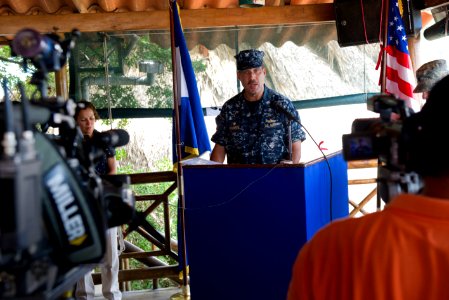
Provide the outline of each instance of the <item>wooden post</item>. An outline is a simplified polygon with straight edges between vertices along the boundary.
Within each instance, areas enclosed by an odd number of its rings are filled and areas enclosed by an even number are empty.
[[[63,99],[68,99],[68,87],[67,68],[65,63],[60,70],[56,72],[55,71],[55,75],[56,95],[59,96],[63,97]]]

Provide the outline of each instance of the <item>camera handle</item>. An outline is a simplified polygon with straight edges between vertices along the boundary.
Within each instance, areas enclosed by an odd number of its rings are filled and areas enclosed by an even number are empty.
[[[414,172],[407,172],[392,170],[386,166],[378,165],[378,195],[386,204],[393,198],[399,194],[405,193],[418,194],[423,187],[423,183],[420,176]]]

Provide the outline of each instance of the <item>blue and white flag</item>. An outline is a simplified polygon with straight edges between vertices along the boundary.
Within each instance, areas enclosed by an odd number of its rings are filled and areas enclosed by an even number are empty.
[[[178,6],[175,1],[172,2],[174,25],[174,37],[176,53],[176,61],[178,73],[178,78],[177,82],[181,87],[176,87],[180,92],[181,104],[179,108],[180,140],[181,146],[181,160],[201,155],[207,151],[211,152],[210,142],[205,123],[196,80],[181,24]],[[178,160],[176,149],[176,130],[173,130],[173,162],[175,165]]]

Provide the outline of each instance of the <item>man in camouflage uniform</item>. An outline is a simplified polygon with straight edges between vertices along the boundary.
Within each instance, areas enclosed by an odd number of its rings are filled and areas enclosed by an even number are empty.
[[[446,61],[442,59],[437,59],[439,60],[434,60],[424,64],[416,71],[417,85],[413,92],[416,93],[422,93],[422,98],[427,99],[430,91],[436,83],[444,77],[449,74],[449,72]]]
[[[290,122],[286,113],[282,109],[287,111],[290,115],[299,121],[299,116],[291,101],[284,96],[265,86],[266,70],[263,65],[264,52],[252,49],[243,51],[235,56],[237,63],[237,77],[243,85],[243,91],[227,101],[223,106],[221,112],[216,118],[217,130],[211,139],[216,144],[211,155],[211,161],[223,162],[227,155],[227,163],[256,164],[274,164],[289,160],[293,163],[299,163],[301,155],[301,142],[305,140],[305,135],[297,121]],[[289,127],[291,123],[291,132],[292,152],[289,151]]]

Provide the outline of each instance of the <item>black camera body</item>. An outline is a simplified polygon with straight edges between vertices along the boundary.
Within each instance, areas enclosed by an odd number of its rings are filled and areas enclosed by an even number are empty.
[[[378,186],[382,199],[387,203],[392,196],[402,192],[418,192],[422,187],[422,181],[419,175],[415,172],[412,157],[414,157],[413,149],[410,145],[416,142],[416,134],[410,129],[415,127],[405,126],[414,113],[412,109],[408,107],[404,101],[388,95],[377,95],[368,99],[367,103],[368,109],[379,114],[380,118],[355,119],[352,125],[351,134],[342,135],[343,155],[345,160],[348,161],[378,159]]]
[[[405,170],[405,165],[404,158],[399,150],[403,148],[401,144],[403,122],[407,118],[414,112],[407,107],[404,101],[387,95],[379,95],[368,98],[367,105],[369,110],[380,114],[380,118],[355,119],[352,125],[351,134],[347,134],[343,135],[343,153],[345,160],[350,161],[356,160],[373,159],[377,158],[392,168],[401,170]]]
[[[61,42],[52,35],[41,36],[35,31],[25,29],[17,34],[13,42],[16,46],[15,51],[36,66],[39,76],[33,76],[32,81],[40,89],[40,97],[28,100],[20,83],[21,102],[10,100],[7,82],[3,80],[4,100],[0,105],[0,189],[2,193],[0,204],[0,299],[30,298],[37,299],[55,299],[72,288],[75,282],[91,270],[93,264],[100,262],[105,254],[106,229],[129,222],[134,217],[134,196],[130,188],[130,178],[125,175],[100,176],[94,172],[95,156],[102,151],[101,147],[93,145],[86,147],[83,142],[83,136],[73,117],[77,104],[70,99],[50,98],[46,96],[46,72],[57,70],[63,66],[73,46],[73,38]],[[48,125],[59,129],[59,135],[46,134],[36,129],[38,124],[44,129]],[[17,45],[35,45],[32,52],[19,49]],[[126,132],[119,131],[123,137]],[[24,37],[28,40],[18,40]]]

